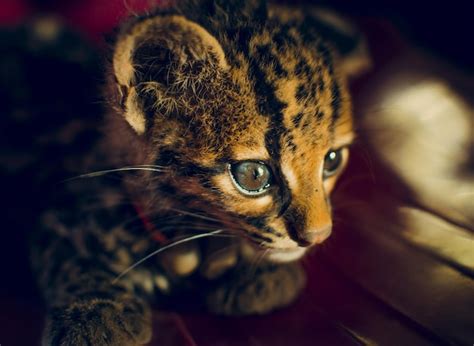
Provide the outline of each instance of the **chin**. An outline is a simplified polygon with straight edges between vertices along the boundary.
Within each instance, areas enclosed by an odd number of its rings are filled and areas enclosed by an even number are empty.
[[[242,248],[244,256],[251,260],[255,260],[257,258],[264,259],[269,262],[276,263],[286,263],[296,261],[302,258],[305,254],[309,248],[297,246],[284,248],[272,248],[258,244],[252,241],[248,240],[243,242],[243,248]]]
[[[265,257],[268,260],[275,263],[281,263],[292,262],[298,260],[303,257],[306,252],[308,248],[300,247],[292,249],[272,249],[267,252]]]

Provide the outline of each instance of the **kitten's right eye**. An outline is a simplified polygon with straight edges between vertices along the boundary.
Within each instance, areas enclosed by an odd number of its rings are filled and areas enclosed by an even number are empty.
[[[229,164],[229,169],[232,180],[239,191],[247,195],[258,195],[263,193],[270,186],[271,178],[271,173],[269,167],[263,163],[254,161],[246,161],[230,165]]]

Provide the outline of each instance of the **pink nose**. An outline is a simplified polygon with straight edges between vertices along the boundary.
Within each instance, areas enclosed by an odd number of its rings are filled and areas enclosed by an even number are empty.
[[[330,236],[332,228],[332,225],[331,225],[324,226],[326,227],[306,231],[298,237],[298,238],[300,245],[305,246],[309,246],[315,244],[320,244]]]

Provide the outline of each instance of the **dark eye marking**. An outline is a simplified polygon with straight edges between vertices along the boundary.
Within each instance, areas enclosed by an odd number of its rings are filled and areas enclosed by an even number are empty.
[[[155,164],[167,167],[171,170],[177,175],[182,176],[210,176],[223,173],[225,170],[225,166],[219,165],[212,167],[208,167],[202,166],[198,164],[184,160],[179,152],[167,149],[163,149],[159,154]]]
[[[331,88],[332,96],[332,100],[331,105],[333,109],[332,120],[333,125],[338,120],[341,115],[341,92],[340,88],[338,84],[334,79]]]
[[[255,232],[248,232],[250,237],[251,237],[260,241],[262,241],[268,243],[272,243],[274,242],[273,239],[264,236],[259,233]]]
[[[284,234],[267,225],[264,218],[254,217],[244,217],[247,222],[261,231],[269,233],[276,236],[280,238],[284,237]]]

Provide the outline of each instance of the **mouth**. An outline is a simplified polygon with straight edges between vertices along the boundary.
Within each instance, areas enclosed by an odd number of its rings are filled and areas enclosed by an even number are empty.
[[[265,246],[254,241],[249,239],[246,239],[243,244],[244,246],[243,250],[246,257],[251,258],[262,257],[271,262],[278,263],[283,263],[295,261],[303,257],[308,249],[307,247],[278,248],[271,247]]]
[[[301,258],[306,252],[308,248],[300,247],[296,247],[298,248],[286,249],[271,249],[267,251],[266,258],[271,261],[273,262],[280,263],[290,262],[295,261]]]
[[[243,248],[242,248],[244,256],[248,258],[263,258],[271,262],[278,263],[283,263],[295,261],[303,257],[309,248],[305,246],[298,246],[293,241],[283,245],[282,247],[274,247],[275,243],[271,245],[266,242],[254,237],[250,236],[248,232],[242,232],[243,237],[242,242]]]

